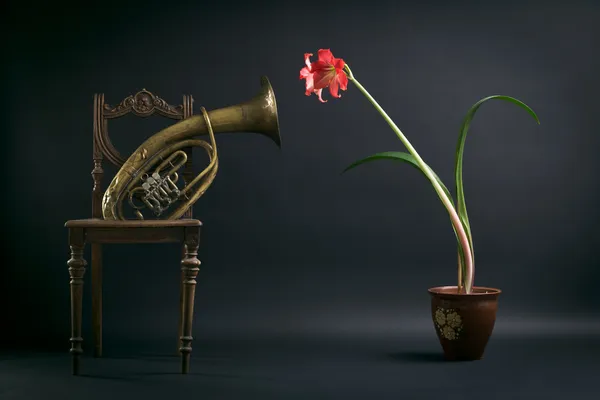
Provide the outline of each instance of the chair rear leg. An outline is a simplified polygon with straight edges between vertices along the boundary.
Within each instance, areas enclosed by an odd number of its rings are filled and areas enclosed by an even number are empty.
[[[94,346],[93,357],[102,357],[103,348],[102,347],[102,270],[103,266],[102,261],[102,244],[91,244],[91,251],[92,283],[92,322]]]

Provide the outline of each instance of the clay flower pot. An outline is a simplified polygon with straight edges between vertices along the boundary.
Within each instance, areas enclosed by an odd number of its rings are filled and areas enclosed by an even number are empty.
[[[499,289],[483,287],[474,287],[471,294],[458,293],[457,286],[432,287],[428,291],[431,296],[431,308],[434,325],[444,352],[445,360],[478,360],[483,357],[484,351],[494,327],[496,316],[498,297],[501,292]]]

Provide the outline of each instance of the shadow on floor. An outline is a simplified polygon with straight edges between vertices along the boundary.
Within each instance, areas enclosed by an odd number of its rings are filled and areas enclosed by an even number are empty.
[[[153,377],[165,377],[169,376],[174,377],[180,376],[182,377],[191,376],[207,378],[215,378],[241,380],[245,380],[247,379],[254,380],[258,379],[263,380],[274,380],[269,378],[252,376],[247,376],[235,374],[207,373],[199,373],[191,372],[185,375],[178,372],[140,372],[138,373],[127,373],[111,375],[101,374],[81,374],[77,377],[100,380],[131,381],[129,382],[144,380]]]
[[[404,352],[399,352],[388,354],[388,358],[389,358],[397,362],[422,363],[442,363],[447,362],[441,352],[409,351]]]

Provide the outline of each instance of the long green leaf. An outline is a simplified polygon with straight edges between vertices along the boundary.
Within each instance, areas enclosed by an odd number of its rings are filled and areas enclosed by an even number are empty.
[[[383,159],[390,160],[401,161],[405,162],[414,167],[424,174],[425,177],[429,180],[426,175],[424,171],[422,171],[415,158],[411,154],[403,152],[380,152],[357,161],[352,164],[345,169],[342,173],[347,172],[347,171],[365,163]],[[452,195],[435,172],[427,165],[427,167],[432,174],[440,185],[450,200],[454,202]]]
[[[380,152],[357,161],[346,168],[342,173],[343,173],[360,165],[377,160],[392,160],[405,162],[419,170],[429,181],[429,179],[425,173],[420,167],[415,158],[411,154],[403,152]],[[466,272],[466,268],[465,257],[456,228],[451,224],[455,234],[458,243],[459,259],[459,267],[462,272],[462,276],[465,276]],[[440,186],[452,203],[455,203],[453,198],[450,192],[435,172],[426,164],[425,164]]]
[[[536,121],[539,125],[540,122],[538,116],[529,106],[517,99],[512,97],[500,95],[493,95],[480,100],[471,107],[463,121],[460,131],[456,153],[455,175],[456,185],[457,207],[457,212],[467,234],[471,248],[471,253],[474,261],[474,255],[472,238],[469,220],[466,208],[466,204],[463,183],[463,165],[464,149],[466,138],[471,122],[480,106],[487,101],[492,100],[503,100],[514,104],[525,109]]]

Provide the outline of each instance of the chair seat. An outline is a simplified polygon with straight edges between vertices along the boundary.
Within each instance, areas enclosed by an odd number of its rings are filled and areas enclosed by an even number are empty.
[[[84,219],[70,220],[65,223],[65,228],[156,228],[179,227],[189,227],[200,226],[202,225],[201,221],[194,219],[161,220],[107,220],[91,218],[89,219]]]

